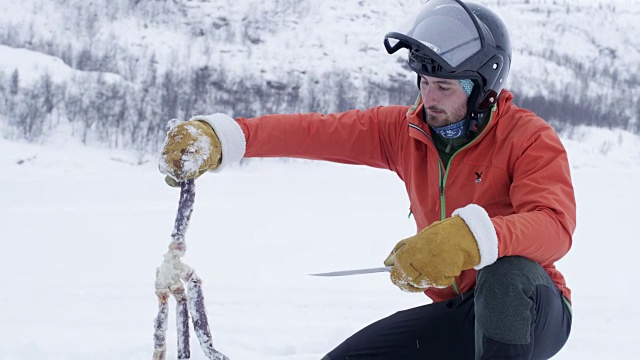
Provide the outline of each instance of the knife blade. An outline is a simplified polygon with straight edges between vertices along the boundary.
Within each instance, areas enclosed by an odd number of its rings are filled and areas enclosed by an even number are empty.
[[[310,274],[308,275],[315,276],[333,277],[340,276],[344,276],[357,275],[374,273],[387,272],[391,272],[392,266],[387,266],[385,267],[369,268],[337,271],[321,273]]]

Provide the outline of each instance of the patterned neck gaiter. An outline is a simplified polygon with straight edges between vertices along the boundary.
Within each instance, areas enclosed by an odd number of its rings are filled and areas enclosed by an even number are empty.
[[[448,139],[452,139],[457,138],[465,134],[466,126],[466,121],[462,120],[455,123],[448,125],[440,127],[431,127],[435,132],[444,138]]]

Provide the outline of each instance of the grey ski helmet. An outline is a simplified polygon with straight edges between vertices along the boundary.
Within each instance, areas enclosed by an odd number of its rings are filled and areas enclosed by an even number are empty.
[[[392,54],[403,48],[409,49],[408,65],[416,74],[452,79],[471,79],[475,85],[469,100],[469,111],[476,113],[483,113],[493,107],[507,79],[511,61],[511,48],[508,32],[503,22],[494,12],[482,5],[454,0],[428,0],[415,15],[396,31],[385,34],[384,44],[388,53]]]

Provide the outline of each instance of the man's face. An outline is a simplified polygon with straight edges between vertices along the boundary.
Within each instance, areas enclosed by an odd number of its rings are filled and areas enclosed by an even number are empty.
[[[426,122],[433,127],[439,127],[448,125],[462,120],[466,114],[467,108],[467,95],[458,80],[444,79],[421,75],[420,89],[426,113]]]

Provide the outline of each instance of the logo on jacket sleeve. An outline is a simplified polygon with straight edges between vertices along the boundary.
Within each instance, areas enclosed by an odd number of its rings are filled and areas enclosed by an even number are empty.
[[[476,178],[475,183],[480,183],[482,180],[482,172],[475,172]]]

